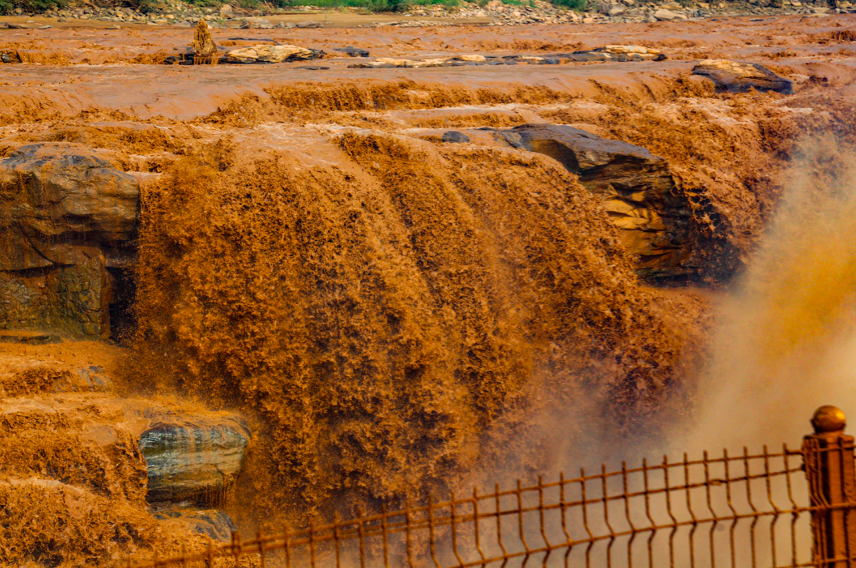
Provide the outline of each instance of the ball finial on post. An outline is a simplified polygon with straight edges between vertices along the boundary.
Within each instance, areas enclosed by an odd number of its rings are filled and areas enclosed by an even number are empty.
[[[839,408],[829,405],[825,405],[818,408],[815,412],[811,420],[812,425],[816,434],[828,433],[833,432],[843,431],[846,425],[846,418],[844,414]]]
[[[813,537],[813,565],[822,568],[848,568],[852,557],[851,551],[856,550],[856,508],[851,507],[856,500],[856,439],[844,433],[846,419],[843,412],[835,406],[822,406],[815,411],[811,420],[815,433],[805,437],[802,450],[804,462],[803,466],[809,483],[809,497],[813,508],[811,522]]]

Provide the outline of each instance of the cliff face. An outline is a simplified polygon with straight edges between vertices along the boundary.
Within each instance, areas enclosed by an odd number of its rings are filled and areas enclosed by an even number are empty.
[[[694,250],[699,247],[699,228],[692,215],[691,206],[670,169],[668,161],[639,146],[616,140],[609,140],[572,126],[540,123],[522,125],[509,129],[491,129],[485,128],[443,132],[442,141],[471,142],[475,144],[518,148],[550,156],[578,177],[580,184],[595,195],[617,229],[624,248],[635,261],[637,272],[656,281],[680,278],[699,278],[707,268],[694,261]],[[436,139],[436,132],[422,135]]]
[[[107,267],[123,265],[129,255],[123,254],[134,234],[138,217],[139,187],[135,177],[118,170],[106,160],[104,152],[62,143],[26,145],[16,150],[0,161],[0,329],[46,329],[59,331],[75,336],[108,337],[110,332],[109,312],[113,283]]]

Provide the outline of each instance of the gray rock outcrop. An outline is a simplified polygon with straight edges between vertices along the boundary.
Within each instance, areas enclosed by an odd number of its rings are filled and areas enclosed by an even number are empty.
[[[136,230],[139,205],[139,184],[135,178],[112,167],[102,152],[61,143],[23,146],[0,161],[0,316],[0,329],[52,329],[78,336],[106,336],[109,332],[109,306],[112,290],[112,279],[106,267],[119,264]]]
[[[470,138],[464,134],[460,132],[454,131],[448,131],[443,134],[441,138],[441,142],[454,143],[466,143],[470,142]]]
[[[761,92],[772,91],[790,95],[793,91],[793,83],[789,80],[779,76],[760,64],[737,62],[726,60],[705,60],[695,65],[691,74],[706,77],[713,81],[718,91],[725,91],[733,93],[747,92],[751,89]]]
[[[367,49],[356,48],[352,46],[347,46],[343,48],[333,48],[333,51],[341,52],[351,57],[369,57],[370,53]]]
[[[140,449],[148,468],[148,501],[153,502],[177,502],[186,500],[216,503],[218,495],[228,490],[238,476],[251,436],[246,423],[235,415],[205,417],[189,416],[163,417],[153,421],[140,437]]]
[[[599,197],[620,233],[628,251],[640,257],[640,268],[655,275],[676,275],[686,270],[681,265],[690,245],[689,228],[691,220],[685,203],[675,192],[675,183],[666,160],[651,154],[647,149],[620,141],[608,140],[571,126],[544,124],[529,124],[506,130],[495,131],[494,136],[508,145],[547,155],[562,163],[568,170],[578,175],[581,183]]]

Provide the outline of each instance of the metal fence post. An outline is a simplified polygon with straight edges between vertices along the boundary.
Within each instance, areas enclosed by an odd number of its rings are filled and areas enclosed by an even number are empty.
[[[813,565],[819,568],[846,568],[852,566],[856,560],[856,490],[856,466],[854,454],[854,437],[844,434],[846,422],[843,412],[835,406],[823,406],[818,408],[811,420],[815,433],[804,437],[803,447],[804,465],[808,481],[810,501],[813,508],[811,520],[813,540]]]

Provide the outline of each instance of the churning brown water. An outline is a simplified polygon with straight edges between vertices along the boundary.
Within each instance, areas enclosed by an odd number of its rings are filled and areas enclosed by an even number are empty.
[[[332,141],[318,141],[303,157],[269,152],[257,160],[238,163],[228,149],[216,148],[205,161],[190,159],[175,164],[164,181],[145,195],[139,267],[139,317],[144,359],[162,361],[156,376],[175,378],[180,388],[218,403],[240,407],[258,417],[262,441],[249,460],[249,499],[271,519],[286,508],[308,514],[339,509],[349,514],[354,503],[394,502],[476,482],[479,470],[500,468],[526,472],[552,467],[557,458],[545,408],[565,408],[584,399],[608,412],[610,425],[627,428],[660,405],[676,378],[684,340],[674,316],[663,315],[673,300],[640,286],[611,224],[593,196],[554,162],[538,156],[494,149],[451,149],[401,137],[350,132]],[[567,422],[566,440],[596,426]]]

